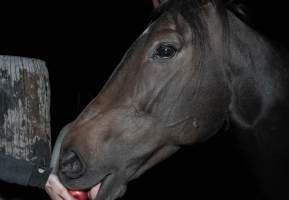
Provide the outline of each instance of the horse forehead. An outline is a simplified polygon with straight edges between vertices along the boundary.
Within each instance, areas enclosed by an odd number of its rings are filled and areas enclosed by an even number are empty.
[[[164,34],[171,33],[177,33],[181,36],[182,36],[184,40],[190,40],[191,38],[192,33],[190,25],[180,13],[174,14],[169,13],[162,15],[155,21],[149,26],[147,28],[143,33],[142,35],[146,35],[150,34],[151,38],[151,39],[155,39],[159,38],[154,36],[160,36]]]
[[[155,32],[162,32],[164,30],[169,30],[176,31],[177,29],[177,22],[171,13],[168,12],[163,14],[157,19],[149,26],[148,27],[144,32],[144,33]]]

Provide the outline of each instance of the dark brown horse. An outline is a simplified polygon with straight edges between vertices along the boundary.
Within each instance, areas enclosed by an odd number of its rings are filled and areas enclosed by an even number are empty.
[[[209,0],[154,0],[154,17],[150,25],[131,47],[107,83],[99,94],[70,126],[68,133],[63,142],[60,163],[59,177],[67,187],[77,189],[92,189],[91,194],[98,200],[113,200],[123,195],[130,180],[137,178],[147,170],[176,152],[181,145],[194,144],[205,140],[216,134],[227,122],[230,133],[235,134],[248,157],[249,162],[255,172],[264,196],[269,199],[289,199],[289,122],[288,84],[289,78],[286,55],[260,34],[251,28],[239,18],[238,10],[233,1]]]

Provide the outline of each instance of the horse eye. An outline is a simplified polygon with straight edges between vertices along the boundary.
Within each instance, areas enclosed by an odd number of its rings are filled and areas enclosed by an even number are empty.
[[[160,44],[162,45],[158,46],[154,53],[153,57],[156,58],[165,59],[172,58],[176,53],[177,52],[176,48],[171,45],[164,44]]]

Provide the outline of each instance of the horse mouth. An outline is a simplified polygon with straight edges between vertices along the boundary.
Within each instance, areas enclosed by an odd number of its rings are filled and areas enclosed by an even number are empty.
[[[102,183],[101,182],[99,183],[90,189],[88,193],[89,199],[96,199],[101,187]]]
[[[103,190],[105,190],[108,185],[110,181],[109,182],[110,178],[110,174],[106,175],[102,180],[101,178],[101,181],[96,184],[91,188],[88,190],[88,194],[89,198],[93,200],[97,200],[97,198],[102,191]]]

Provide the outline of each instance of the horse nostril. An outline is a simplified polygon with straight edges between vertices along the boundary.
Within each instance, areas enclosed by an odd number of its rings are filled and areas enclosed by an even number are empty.
[[[60,164],[60,169],[61,173],[70,178],[74,178],[72,179],[79,178],[84,172],[84,166],[81,161],[79,157],[75,152],[71,151],[70,151],[63,154]]]

